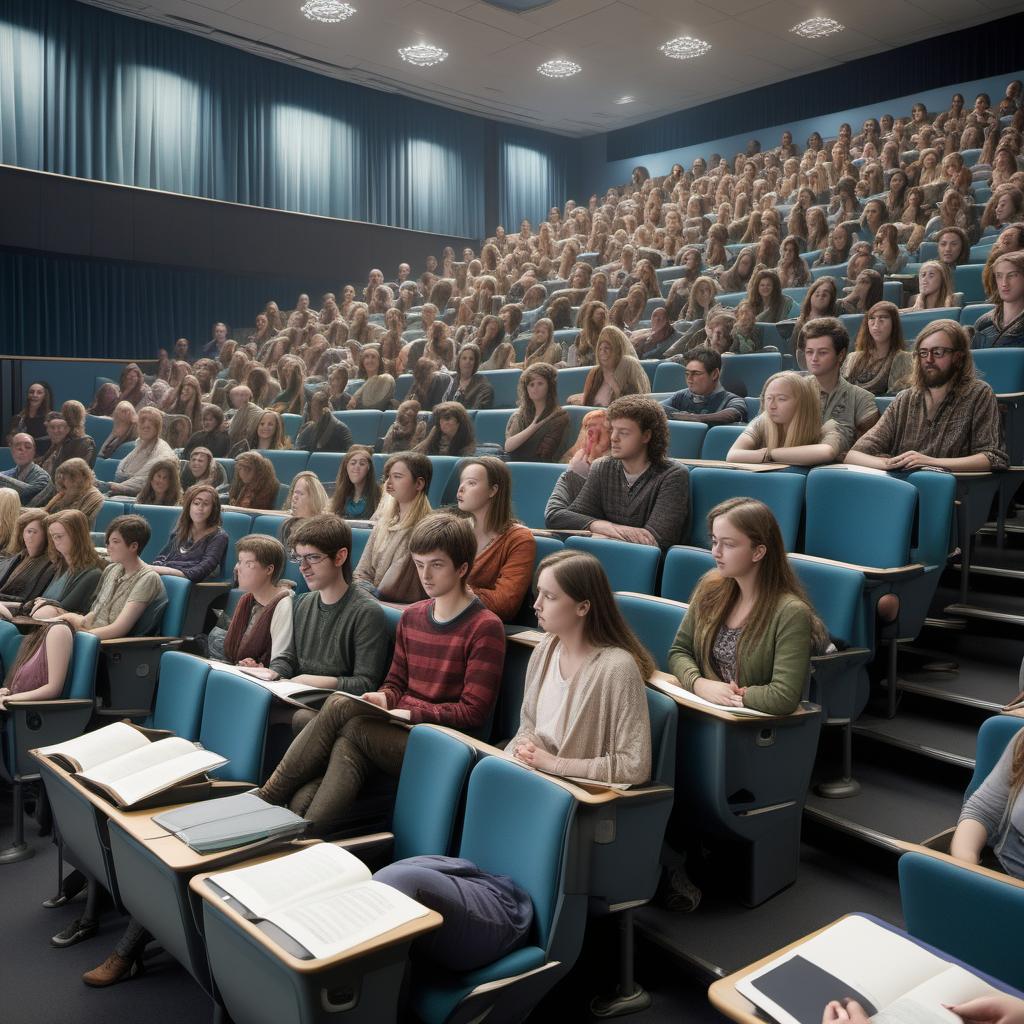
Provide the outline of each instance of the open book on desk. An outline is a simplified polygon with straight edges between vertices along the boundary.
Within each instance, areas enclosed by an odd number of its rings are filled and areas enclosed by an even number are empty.
[[[252,922],[266,921],[301,946],[311,958],[329,958],[428,914],[430,910],[399,891],[371,879],[370,869],[349,852],[331,844],[321,843],[278,858],[211,876],[206,883],[238,912]]]
[[[285,807],[275,806],[251,792],[196,803],[154,816],[153,821],[198,853],[207,854],[260,842],[280,842],[302,836],[309,823]]]
[[[887,929],[863,917],[855,915],[844,919],[736,983],[737,990],[780,1024],[820,1024],[825,1006],[830,1000],[856,999],[876,1024],[962,1024],[960,1018],[944,1008],[943,1004],[955,1005],[980,996],[998,994],[997,990],[969,970],[936,956],[907,937]]]
[[[772,717],[763,712],[748,707],[717,704],[707,700],[692,692],[686,690],[677,683],[670,681],[673,677],[669,677],[664,673],[659,673],[651,682],[658,690],[682,701],[697,706],[737,715],[752,717]]]
[[[48,757],[75,774],[75,778],[124,809],[133,809],[201,798],[210,787],[206,773],[227,763],[227,758],[202,748],[198,743],[177,737],[168,737],[154,741],[144,731],[126,723],[115,723],[104,728],[67,741],[39,749],[39,753]]]
[[[277,698],[287,704],[301,708],[316,707],[334,691],[324,688],[311,686],[286,679],[269,680],[261,677],[257,673],[265,670],[250,668],[212,659],[203,659],[209,662],[212,669],[237,675],[268,690]]]

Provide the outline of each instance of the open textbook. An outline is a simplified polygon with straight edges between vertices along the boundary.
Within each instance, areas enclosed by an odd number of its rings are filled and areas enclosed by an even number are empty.
[[[887,929],[863,917],[851,915],[736,983],[737,990],[780,1024],[820,1024],[826,1003],[850,997],[859,1002],[876,1024],[963,1024],[960,1019],[942,1005],[955,1005],[980,996],[996,994],[997,990],[967,969],[942,959],[903,935]]]
[[[200,780],[207,784],[205,773],[227,763],[227,759],[191,741],[175,736],[152,741],[144,731],[126,723],[119,722],[68,741],[41,748],[38,753],[50,757],[81,780],[123,808],[136,807],[158,795],[166,796],[163,802],[174,802],[175,789],[183,784]]]
[[[300,944],[315,958],[333,956],[428,914],[428,909],[397,890],[372,880],[369,869],[348,851],[328,843],[319,843],[297,852],[250,866],[213,875],[207,881],[241,905],[248,920],[267,920]]]
[[[707,700],[675,683],[665,673],[659,673],[652,681],[655,686],[664,693],[688,703],[701,707],[743,716],[756,717],[770,717],[766,713],[742,706],[734,706],[717,704]]]
[[[260,676],[264,669],[252,669],[212,659],[202,659],[207,661],[213,669],[237,675],[268,690],[276,697],[285,703],[301,708],[315,707],[334,691],[325,688],[315,687],[285,679],[270,680]]]

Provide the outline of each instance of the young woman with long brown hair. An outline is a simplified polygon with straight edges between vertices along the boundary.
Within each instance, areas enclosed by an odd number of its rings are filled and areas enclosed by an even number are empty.
[[[339,469],[330,507],[332,513],[346,519],[367,520],[374,516],[382,497],[382,490],[376,479],[371,447],[353,444],[343,459]]]
[[[181,498],[180,463],[176,458],[154,462],[149,470],[146,480],[135,499],[138,504],[166,506],[177,506]]]
[[[94,524],[103,503],[103,496],[95,486],[95,475],[84,459],[69,459],[58,467],[54,475],[55,493],[45,507],[46,511],[52,515],[67,509],[76,509],[84,514],[90,527]],[[0,542],[0,550],[4,546]]]
[[[24,604],[20,613],[30,615],[45,605],[52,605],[59,610],[84,614],[89,610],[105,563],[95,550],[90,534],[90,525],[83,513],[75,509],[68,509],[50,516],[45,521],[50,551],[55,564],[55,573],[50,583],[37,598]]]
[[[182,511],[166,545],[152,561],[151,566],[158,574],[182,577],[198,584],[210,578],[223,564],[229,538],[222,527],[221,504],[216,488],[201,483],[190,487],[181,500]]]
[[[267,458],[258,452],[248,451],[241,454],[236,458],[234,476],[229,492],[228,505],[244,508],[267,510],[273,509],[277,506],[279,483],[273,465]]]
[[[909,385],[914,362],[911,354],[903,349],[902,327],[897,308],[893,302],[881,301],[872,305],[862,321],[856,337],[854,349],[846,358],[841,371],[843,378],[877,396],[896,393]]]

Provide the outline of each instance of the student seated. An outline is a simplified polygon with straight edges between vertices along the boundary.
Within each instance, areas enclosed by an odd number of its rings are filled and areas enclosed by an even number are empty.
[[[1024,879],[1024,843],[1021,830],[1017,826],[1024,804],[1021,799],[1021,791],[1024,780],[1024,733],[1018,733],[1013,741],[1009,743],[996,764],[983,782],[965,802],[951,842],[950,852],[953,857],[972,864],[980,863],[985,849],[990,847],[1001,870],[1018,879]]]
[[[948,265],[936,260],[930,260],[922,264],[918,272],[918,293],[914,302],[906,309],[913,311],[959,306],[955,298],[951,271]]]
[[[49,551],[46,527],[47,513],[40,509],[25,509],[18,515],[15,543],[17,547],[17,559],[3,581],[0,593],[0,617],[9,619],[27,602],[33,602],[49,586],[56,569],[56,564]]]
[[[387,498],[379,508],[372,531],[352,576],[356,584],[367,589],[380,600],[404,604],[422,599],[422,590],[408,546],[412,530],[431,510],[427,495],[432,477],[432,464],[427,456],[415,451],[391,456],[383,468],[384,488]]]
[[[287,552],[291,548],[290,537],[297,527],[307,519],[328,513],[328,498],[323,486],[316,474],[309,471],[302,471],[294,477],[284,504],[284,511],[290,513],[280,527],[280,538]]]
[[[50,607],[40,608],[35,617],[55,618],[69,623],[76,629],[90,632],[101,640],[122,638],[131,635],[152,605],[165,595],[159,575],[141,559],[140,554],[150,539],[151,533],[149,523],[142,516],[131,514],[117,517],[108,525],[105,536],[109,564],[103,572],[88,614],[61,612],[55,615]],[[158,624],[145,621],[144,626],[154,628]]]
[[[117,451],[122,445],[134,442],[138,435],[138,417],[137,412],[132,404],[126,401],[117,402],[111,413],[112,421],[112,431],[100,447],[98,457],[103,458],[112,458]],[[91,411],[95,415],[101,415],[91,408]],[[112,385],[115,390],[116,399],[116,386]]]
[[[846,329],[837,318],[823,317],[808,321],[804,327],[804,354],[808,372],[818,385],[822,423],[832,421],[839,427],[844,439],[843,453],[878,420],[879,415],[873,394],[842,377],[840,372],[849,348],[849,337]]]
[[[285,563],[285,550],[278,540],[262,535],[249,535],[237,543],[236,583],[243,595],[230,616],[223,615],[207,636],[208,650],[211,658],[247,667],[268,667],[273,660],[283,657],[292,644],[293,626],[293,589],[279,584]]]
[[[761,395],[761,406],[764,411],[754,419],[729,450],[726,461],[740,463],[757,463],[776,462],[791,465],[816,466],[835,462],[846,446],[839,426],[832,421],[822,422],[818,385],[812,377],[801,375],[793,371],[783,371],[768,377]]]
[[[207,484],[218,490],[226,487],[226,474],[222,465],[217,462],[212,451],[208,448],[201,446],[193,448],[183,469],[180,476],[181,486],[185,490],[199,483]]]
[[[69,459],[57,469],[54,479],[54,493],[45,506],[45,510],[52,515],[66,509],[75,509],[81,511],[86,517],[90,526],[94,524],[103,503],[103,496],[95,486],[96,481],[93,471],[85,461],[80,459]]]
[[[622,330],[610,324],[600,331],[596,347],[596,363],[587,376],[582,394],[570,396],[567,400],[569,404],[606,407],[621,396],[650,394],[650,380],[634,354],[634,349]]]
[[[446,455],[465,456],[472,455],[476,449],[476,444],[474,428],[466,410],[457,402],[440,402],[434,407],[432,424],[424,440],[416,446],[415,451],[427,455]]]
[[[229,490],[227,505],[262,510],[273,510],[277,504],[279,484],[273,464],[259,452],[247,451],[238,456],[235,461],[234,477]]]
[[[61,696],[73,652],[73,629],[66,623],[55,622],[31,631],[21,642],[16,660],[6,672],[0,692],[0,722],[4,710],[12,704],[25,700],[38,701],[54,700]]]
[[[164,460],[178,461],[174,451],[161,437],[163,426],[163,417],[159,410],[146,406],[138,412],[138,437],[131,452],[121,460],[115,472],[114,481],[108,483],[102,482],[98,485],[99,489],[113,496],[121,495],[135,497],[147,481],[149,471],[154,463]]]
[[[900,392],[885,411],[878,423],[857,441],[847,456],[847,463],[902,473],[930,466],[956,472],[984,472],[1005,469],[1008,465],[998,404],[990,385],[977,378],[965,329],[954,320],[936,320],[924,326],[915,343],[911,386]]]
[[[36,460],[52,479],[57,469],[66,461],[73,458],[83,459],[90,467],[96,460],[96,446],[93,439],[83,434],[73,435],[71,425],[65,417],[64,412],[51,412],[47,418],[46,426],[50,444],[46,452]],[[74,405],[81,411],[82,419],[84,424],[84,407],[75,401]],[[73,415],[70,409],[66,415]],[[65,403],[67,407],[73,403]]]
[[[264,410],[252,401],[253,396],[251,389],[244,385],[238,385],[229,389],[228,396],[230,407],[233,411],[228,428],[228,450],[233,451],[240,448],[254,432]]]
[[[569,470],[560,477],[545,508],[545,526],[552,529],[587,530],[597,536],[666,548],[681,541],[688,518],[688,472],[684,467],[668,458],[668,422],[664,409],[653,399],[642,396],[629,396],[615,400],[608,409],[611,443],[611,454],[595,461],[581,486],[579,475]]]
[[[716,567],[703,576],[693,594],[685,617],[669,652],[669,669],[684,688],[717,705],[747,707],[773,715],[788,715],[797,709],[807,681],[812,651],[822,654],[828,646],[828,633],[814,614],[805,593],[788,562],[779,527],[770,509],[760,501],[739,497],[720,503],[707,515]]]
[[[369,446],[353,445],[346,454],[339,469],[330,505],[330,512],[347,519],[368,520],[374,517],[382,498],[382,489],[376,478],[372,450]]]
[[[151,563],[152,570],[161,575],[184,577],[195,584],[209,579],[218,572],[224,560],[228,544],[228,537],[221,525],[221,504],[216,489],[206,484],[198,484],[188,489],[181,501],[182,511],[167,543]]]
[[[902,328],[897,307],[892,302],[882,301],[871,306],[861,323],[853,350],[844,361],[841,372],[845,379],[876,396],[897,393],[908,385],[913,366],[912,354],[904,350]]]
[[[334,417],[329,393],[325,388],[314,393],[309,402],[309,420],[299,431],[295,444],[296,449],[312,452],[345,452],[352,443],[351,429],[344,422]]]
[[[684,363],[687,386],[661,403],[669,419],[705,423],[709,426],[747,422],[747,409],[744,399],[725,390],[720,383],[722,361],[719,353],[708,347],[699,347],[687,354]]]
[[[105,564],[96,551],[90,535],[90,525],[84,514],[76,509],[68,509],[46,517],[45,524],[50,546],[54,556],[55,572],[51,581],[38,597],[22,606],[21,614],[31,615],[47,604],[61,611],[84,613],[90,608]]]
[[[582,478],[586,477],[592,464],[598,459],[610,451],[610,429],[607,417],[607,409],[594,409],[584,415],[576,442],[570,446],[560,459]],[[579,486],[573,490],[574,495],[582,486],[582,479]]]
[[[360,588],[351,586],[351,529],[345,521],[333,515],[320,515],[304,521],[292,535],[293,553],[290,559],[298,564],[310,592],[293,598],[291,641],[274,655],[261,676],[268,679],[286,678],[309,686],[361,694],[379,685],[385,673],[385,646],[386,620],[381,607]],[[260,551],[259,558],[269,558],[270,552]],[[262,596],[267,597],[270,589],[262,587]],[[257,577],[266,575],[265,570],[256,571]]]
[[[466,409],[488,409],[493,406],[494,392],[492,384],[479,372],[481,360],[481,351],[475,343],[466,343],[459,351],[456,363],[456,373],[452,375],[444,400],[461,404]]]
[[[509,461],[544,462],[554,461],[562,444],[569,420],[568,415],[558,404],[557,369],[549,363],[536,362],[521,373],[517,386],[518,408],[507,421],[504,451]]]
[[[548,556],[539,564],[535,609],[539,626],[547,634],[530,657],[518,732],[506,747],[506,752],[533,768],[557,775],[584,778],[600,783],[643,784],[651,774],[651,733],[645,685],[655,668],[655,662],[620,615],[606,575],[598,559],[588,553],[565,550]]]
[[[420,403],[413,399],[403,401],[398,407],[394,423],[389,427],[380,443],[380,451],[385,454],[391,454],[412,450],[424,440],[427,430],[427,420],[419,418]]]
[[[501,621],[467,590],[465,581],[473,566],[476,542],[469,521],[449,513],[431,514],[416,526],[409,542],[418,575],[429,598],[406,608],[398,625],[392,665],[381,688],[363,694],[362,701],[393,712],[413,723],[428,722],[466,731],[482,729],[494,708],[503,669],[505,638]],[[272,775],[257,793],[268,802],[287,806],[313,823],[314,834],[328,835],[340,824],[368,778],[376,770],[396,778],[400,773],[408,732],[387,719],[363,711],[359,701],[333,694],[293,743]],[[372,642],[380,650],[380,630]]]
[[[1014,346],[1019,347],[1024,346],[1024,252],[1013,252],[999,257],[991,266],[996,289],[994,309],[984,314],[974,325],[973,349]]]
[[[182,492],[179,460],[173,458],[153,463],[148,472],[145,482],[135,498],[137,504],[161,506],[176,506],[180,504]]]
[[[183,458],[189,459],[195,448],[202,447],[209,450],[215,458],[227,457],[230,447],[230,440],[224,423],[225,419],[224,410],[214,404],[203,404],[200,416],[201,429],[193,433],[185,444],[182,454]]]
[[[14,464],[12,468],[0,471],[0,487],[10,488],[17,493],[23,506],[32,506],[37,500],[44,504],[54,492],[51,478],[47,472],[34,461],[36,453],[36,443],[32,436],[22,431],[11,436],[10,451]]]
[[[484,605],[504,622],[510,622],[521,606],[531,583],[537,544],[531,531],[514,520],[512,512],[512,480],[508,469],[499,458],[484,456],[460,462],[457,502],[460,511],[471,517],[476,543],[477,554],[467,581],[469,589]]]
[[[633,332],[630,339],[639,360],[661,358],[676,342],[681,337],[670,320],[666,307],[657,307],[652,311],[649,329]]]

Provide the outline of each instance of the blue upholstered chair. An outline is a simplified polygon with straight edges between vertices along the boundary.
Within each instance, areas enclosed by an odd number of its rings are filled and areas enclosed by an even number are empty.
[[[612,589],[642,593],[654,593],[661,552],[657,547],[629,543],[608,538],[572,535],[565,539],[565,547],[586,551],[596,556],[601,562],[608,576]]]
[[[524,525],[533,529],[540,529],[544,527],[544,512],[546,504],[558,480],[567,467],[563,464],[553,463],[510,462],[506,464],[512,480],[512,491],[513,513]]]

